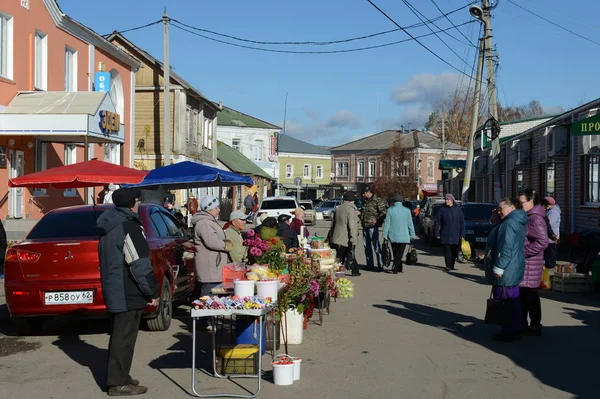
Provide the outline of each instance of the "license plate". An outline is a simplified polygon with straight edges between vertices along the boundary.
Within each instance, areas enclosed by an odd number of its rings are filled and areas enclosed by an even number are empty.
[[[69,291],[67,292],[45,292],[44,297],[45,305],[57,305],[80,304],[93,304],[93,291]]]
[[[476,237],[476,242],[487,242],[488,238],[486,237]]]
[[[474,230],[466,230],[466,234],[474,234]]]

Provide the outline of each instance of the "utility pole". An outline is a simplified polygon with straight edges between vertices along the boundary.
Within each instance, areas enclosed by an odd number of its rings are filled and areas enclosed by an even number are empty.
[[[164,165],[167,166],[171,164],[171,139],[170,132],[171,134],[170,123],[171,110],[170,101],[170,71],[169,48],[169,22],[170,20],[165,9],[163,16],[164,32],[163,40],[164,52],[163,70],[164,100],[163,120],[164,122],[163,128],[164,132],[164,147],[163,151],[164,157]]]
[[[442,118],[441,122],[442,126],[441,128],[442,142],[442,148],[441,159],[446,159],[447,155],[446,141],[445,132],[445,118],[443,112],[441,118]]]
[[[473,165],[474,151],[474,139],[478,124],[480,108],[480,100],[481,84],[483,73],[484,40],[480,39],[479,44],[479,48],[475,86],[474,91],[474,103],[469,140],[468,148],[462,193],[462,201],[468,201],[468,193],[470,186]]]
[[[494,58],[492,42],[491,8],[489,0],[482,0],[483,15],[485,46],[484,45],[488,83],[487,84],[489,104],[489,110],[492,117],[498,122],[497,94],[496,89],[495,77]],[[498,203],[500,202],[502,195],[500,157],[500,139],[499,135],[492,138],[492,150],[491,154],[492,158],[493,188],[493,199]]]

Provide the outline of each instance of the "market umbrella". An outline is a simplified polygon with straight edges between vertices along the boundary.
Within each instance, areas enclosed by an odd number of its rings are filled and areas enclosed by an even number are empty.
[[[140,183],[127,186],[150,189],[162,187],[167,190],[175,190],[200,187],[228,186],[243,185],[252,186],[254,183],[250,177],[189,161],[184,161],[155,169],[149,172],[145,178]]]
[[[14,188],[20,187],[33,188],[47,188],[51,185],[56,188],[62,189],[73,188],[81,188],[107,185],[111,183],[116,184],[133,184],[141,182],[148,172],[135,169],[93,159],[88,161],[52,168],[42,171],[10,179],[7,186]]]

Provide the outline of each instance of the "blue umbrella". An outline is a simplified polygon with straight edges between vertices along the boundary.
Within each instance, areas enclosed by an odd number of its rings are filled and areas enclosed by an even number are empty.
[[[252,186],[254,183],[250,177],[189,161],[184,161],[155,169],[149,172],[140,184],[130,185],[126,187],[151,188],[155,188],[162,187],[167,190],[174,190],[201,187],[207,187],[228,186],[243,185]]]

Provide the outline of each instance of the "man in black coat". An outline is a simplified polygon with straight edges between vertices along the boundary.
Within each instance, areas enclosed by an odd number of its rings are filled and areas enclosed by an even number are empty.
[[[280,214],[277,219],[278,223],[277,228],[278,231],[277,236],[281,237],[286,249],[293,248],[299,248],[298,234],[290,227],[291,220],[291,216],[288,214]]]
[[[139,202],[142,195],[140,190],[133,188],[121,188],[114,192],[112,198],[115,208],[106,209],[97,220],[97,226],[100,232],[100,241],[98,246],[103,297],[110,316],[110,339],[108,351],[107,380],[108,392],[109,396],[129,396],[147,393],[147,388],[139,385],[139,381],[131,379],[130,372],[136,341],[143,309],[147,306],[157,306],[159,302],[158,297],[158,284],[150,262],[150,252],[138,212]]]
[[[436,217],[435,226],[436,238],[440,239],[441,243],[444,247],[444,251],[446,271],[454,270],[455,266],[455,262],[457,258],[461,239],[465,237],[465,223],[463,213],[461,207],[457,206],[455,202],[455,197],[451,194],[445,194],[445,205],[441,207]]]

